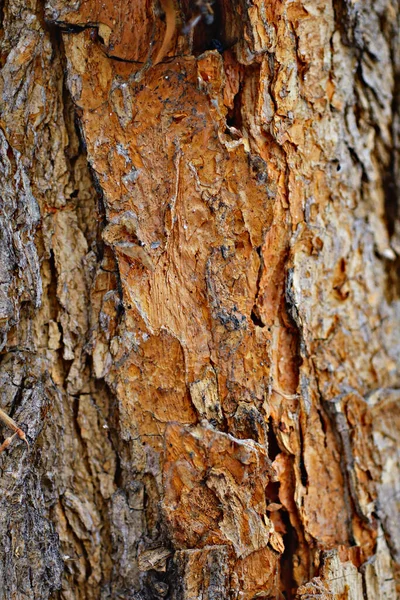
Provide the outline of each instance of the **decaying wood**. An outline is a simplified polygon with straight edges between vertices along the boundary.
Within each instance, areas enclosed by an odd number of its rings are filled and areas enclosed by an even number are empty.
[[[29,452],[17,439],[0,456],[0,599],[23,598],[172,600],[280,598],[395,598],[400,555],[399,516],[400,457],[399,266],[400,243],[399,192],[399,10],[396,2],[217,0],[212,4],[213,20],[197,19],[199,3],[182,0],[125,1],[5,0],[2,16],[0,151],[0,285],[1,409],[30,440]]]

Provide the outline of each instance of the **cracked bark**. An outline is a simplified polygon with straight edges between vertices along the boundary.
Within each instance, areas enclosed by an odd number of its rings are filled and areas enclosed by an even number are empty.
[[[0,154],[0,376],[1,406],[26,432],[31,447],[16,439],[0,457],[0,600],[23,598],[172,600],[240,598],[395,598],[400,550],[399,521],[400,288],[399,149],[399,10],[395,2],[276,2],[219,0],[213,4],[214,22],[206,24],[208,7],[192,29],[200,6],[181,0],[124,2],[5,0],[2,12]]]

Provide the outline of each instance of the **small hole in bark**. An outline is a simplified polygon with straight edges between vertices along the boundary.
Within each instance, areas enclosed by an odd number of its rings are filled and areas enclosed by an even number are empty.
[[[389,237],[392,237],[395,231],[395,225],[399,212],[399,185],[396,177],[395,154],[393,151],[390,164],[384,174],[383,180],[385,213],[386,213],[386,220]]]
[[[228,127],[232,127],[240,132],[243,125],[241,107],[241,89],[239,89],[238,93],[234,96],[233,107],[229,109],[226,119],[226,123]]]
[[[333,160],[332,163],[333,166],[337,165],[336,166],[336,171],[339,172],[342,170],[342,167],[339,161],[337,160]]]
[[[262,328],[265,327],[265,323],[263,323],[263,322],[260,315],[258,306],[254,304],[254,306],[251,313],[251,319],[254,324],[255,325]]]
[[[276,504],[280,503],[279,494],[279,489],[280,485],[279,482],[269,482],[265,490],[265,494],[267,499],[267,504],[275,503]]]
[[[193,27],[193,54],[198,55],[207,50],[217,50],[222,53],[224,46],[224,42],[221,38],[221,34],[224,30],[221,13],[220,2],[199,2],[191,1],[188,8],[186,24],[184,30],[190,27],[190,23],[196,23]]]
[[[214,39],[210,42],[212,42],[213,49],[215,49],[221,54],[223,53],[224,49],[225,49],[223,44],[218,39]]]
[[[308,483],[308,476],[302,456],[300,456],[299,463],[300,470],[301,476],[301,482],[304,487],[307,487]]]
[[[295,596],[296,585],[293,574],[293,567],[294,557],[296,557],[296,551],[298,547],[298,537],[296,531],[291,524],[289,514],[286,510],[280,510],[280,516],[286,530],[286,532],[283,536],[283,540],[285,549],[281,558],[281,580],[284,596],[289,599],[294,598]]]
[[[273,424],[271,416],[268,421],[268,456],[272,462],[281,451],[278,442],[277,438],[273,429]]]

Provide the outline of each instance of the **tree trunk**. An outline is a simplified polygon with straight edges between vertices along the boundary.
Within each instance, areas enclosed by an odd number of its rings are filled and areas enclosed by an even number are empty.
[[[1,45],[1,206],[0,255],[1,407],[26,434],[29,448],[17,436],[0,456],[0,600],[19,599],[251,600],[255,598],[396,599],[396,566],[400,560],[400,370],[399,65],[399,9],[395,0],[372,1],[154,0],[48,0],[4,0]],[[1,440],[11,435],[4,425]]]

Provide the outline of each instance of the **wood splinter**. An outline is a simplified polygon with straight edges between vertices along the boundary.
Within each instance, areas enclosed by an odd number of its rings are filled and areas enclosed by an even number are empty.
[[[26,436],[22,429],[20,429],[15,421],[10,417],[0,408],[0,420],[11,429],[15,432],[15,433],[4,441],[0,446],[0,453],[4,451],[11,443],[14,437],[18,435],[20,439],[22,439],[26,443],[29,449],[29,444],[26,438]]]

